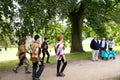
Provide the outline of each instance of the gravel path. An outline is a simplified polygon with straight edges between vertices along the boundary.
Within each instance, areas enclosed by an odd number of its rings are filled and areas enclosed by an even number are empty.
[[[56,64],[47,64],[46,63],[45,68],[42,75],[41,76],[40,80],[113,80],[113,77],[117,77],[120,76],[120,55],[118,56],[117,56],[115,60],[111,59],[107,61],[105,60],[100,60],[97,62],[93,62],[90,60],[84,60],[76,61],[68,62],[68,64],[64,72],[67,75],[64,77],[56,77]],[[1,70],[0,71],[0,80],[32,80],[31,75],[32,74],[26,74],[24,73],[24,69],[22,66],[19,70],[19,73],[15,74],[11,69]]]

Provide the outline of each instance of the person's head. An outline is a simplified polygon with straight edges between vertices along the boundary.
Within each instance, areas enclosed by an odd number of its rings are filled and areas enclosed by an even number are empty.
[[[108,39],[112,41],[114,39],[111,37]]]
[[[34,39],[36,42],[40,42],[40,36],[39,35],[35,35],[34,38]]]
[[[44,41],[48,42],[48,38],[46,37],[45,36]]]
[[[26,44],[26,37],[22,38],[21,38],[18,43],[18,45],[22,45]]]
[[[97,39],[96,35],[95,37],[94,35],[94,39]]]
[[[102,39],[103,40],[105,40],[104,36]]]
[[[63,37],[62,36],[58,36],[58,41],[62,41],[63,39]]]

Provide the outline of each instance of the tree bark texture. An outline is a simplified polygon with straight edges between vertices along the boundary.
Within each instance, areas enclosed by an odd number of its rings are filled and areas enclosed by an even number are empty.
[[[83,52],[84,51],[82,45],[82,30],[83,18],[84,14],[82,13],[84,13],[84,9],[82,5],[81,5],[79,10],[80,11],[76,12],[75,11],[70,13],[69,17],[71,22],[71,26],[72,36],[71,51],[72,52]]]

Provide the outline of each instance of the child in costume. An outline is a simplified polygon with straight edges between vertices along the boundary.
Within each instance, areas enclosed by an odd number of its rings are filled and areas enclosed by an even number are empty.
[[[26,64],[25,69],[25,73],[30,73],[30,71],[28,71],[29,66],[29,62],[26,56],[26,54],[28,51],[26,48],[25,43],[26,45],[26,38],[23,38],[19,41],[18,46],[18,50],[17,55],[18,57],[20,62],[17,64],[18,65],[14,67],[13,71],[16,73],[18,73],[18,71],[17,71],[19,67],[23,65],[23,63]]]

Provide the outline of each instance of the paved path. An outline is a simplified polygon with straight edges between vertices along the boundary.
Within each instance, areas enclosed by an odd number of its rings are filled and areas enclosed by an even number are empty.
[[[120,55],[114,60],[111,59],[107,61],[103,60],[99,60],[98,62],[93,62],[90,60],[84,60],[76,61],[68,62],[68,64],[64,72],[67,75],[64,77],[56,77],[56,64],[46,64],[43,74],[41,76],[41,80],[114,80],[111,78],[120,76]],[[32,74],[26,74],[25,75],[24,70],[22,66],[19,71],[20,72],[16,74],[14,73],[13,73],[11,69],[5,70],[0,70],[0,80],[32,80],[31,75]]]

